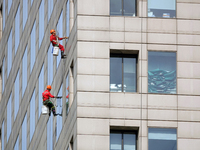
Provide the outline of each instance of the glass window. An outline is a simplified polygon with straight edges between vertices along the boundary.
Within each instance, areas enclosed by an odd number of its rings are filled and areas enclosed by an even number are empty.
[[[48,120],[47,125],[47,150],[53,150],[53,116],[51,115]]]
[[[18,8],[15,18],[15,55],[16,53],[19,45],[20,33],[20,6],[19,4]]]
[[[18,71],[15,81],[15,96],[14,97],[15,101],[14,105],[15,109],[14,113],[15,111],[14,116],[14,120],[16,118],[19,108],[19,86],[20,88],[19,83],[19,71]]]
[[[53,59],[52,48],[54,47],[50,46],[49,45],[48,56],[48,83],[50,86],[53,80]]]
[[[25,26],[27,20],[28,14],[28,0],[23,0],[23,31]]]
[[[23,121],[22,126],[22,144],[23,142],[22,146],[22,150],[27,150],[27,112],[26,114]]]
[[[70,30],[69,26],[70,22],[70,9],[69,11],[70,7],[69,8],[70,4],[69,6],[69,0],[68,0],[66,6],[66,28],[67,32],[66,30],[66,36],[69,37]]]
[[[149,128],[148,131],[148,150],[177,150],[177,129],[161,128]]]
[[[30,122],[30,140],[31,142],[34,133],[35,127],[35,89],[32,95],[32,97],[30,103],[30,119],[31,117]]]
[[[48,22],[49,20],[53,10],[53,0],[48,0]],[[69,1],[70,0],[68,0],[68,1]]]
[[[31,55],[30,60],[31,58],[30,65],[31,63],[30,68],[30,72],[31,74],[35,61],[35,43],[36,45],[35,33],[36,29],[35,28],[35,21],[31,32]]]
[[[66,117],[68,115],[69,109],[69,74],[67,74],[66,81],[66,96],[67,94],[66,99]]]
[[[57,25],[57,34],[59,37],[63,37],[63,29],[62,31],[63,27],[63,17],[62,12],[61,12]],[[59,52],[59,56],[57,58],[57,68],[58,68],[61,58],[61,54]],[[62,43],[62,41],[63,40],[59,41],[62,46],[63,41]]]
[[[39,119],[41,113],[42,101],[42,93],[44,90],[44,66],[43,64],[41,71],[40,70],[39,81],[39,95],[38,93],[39,96],[38,101],[39,99],[38,104],[38,108],[39,106],[38,111],[39,111],[38,114],[39,114],[38,119]]]
[[[31,0],[31,6],[32,4],[34,0]]]
[[[4,122],[3,120],[1,131],[1,149],[4,150],[4,132],[5,134],[4,129]]]
[[[56,141],[57,141],[60,135],[62,128],[62,117],[58,115],[57,118],[57,135],[56,133],[57,137],[56,135]],[[56,109],[57,112],[55,113],[62,114],[62,99],[57,99],[57,111]],[[58,96],[62,96],[62,84],[58,93]]]
[[[7,143],[11,133],[12,119],[12,110],[11,112],[12,108],[12,95],[11,93],[7,104]]]
[[[136,56],[132,55],[134,56],[130,58],[129,58],[124,55],[119,56],[111,55],[110,60],[110,91],[113,92],[136,92]],[[130,55],[128,56],[130,57]]]
[[[12,0],[8,0],[8,15],[10,10],[12,4]]]
[[[39,12],[39,48],[40,48],[44,35],[44,0],[42,0],[40,5]]]
[[[123,132],[117,131],[111,131],[110,136],[110,150],[136,150],[136,142],[137,138],[136,137],[136,133],[132,132],[124,131],[126,132],[122,131]]]
[[[148,17],[156,17],[171,18],[175,18],[176,16],[176,0],[148,0]]]
[[[12,31],[11,29],[9,36],[7,46],[8,49],[7,50],[8,54],[7,52],[7,76],[8,78],[12,65]]]
[[[5,0],[3,0],[3,13],[2,11],[3,15],[3,29],[4,31],[5,23]]]
[[[14,149],[15,150],[19,150],[19,135],[15,144]]]
[[[27,84],[27,45],[22,59],[22,80],[23,78],[22,83],[22,95],[23,97]]]
[[[176,92],[176,53],[174,52],[161,52],[149,51],[148,54],[148,92],[151,93],[168,93],[175,94]]]
[[[5,63],[5,58],[3,59],[2,68],[2,93],[4,92],[5,80],[4,82],[5,78],[5,65],[4,67]]]
[[[136,15],[137,10],[136,7],[137,9],[136,5],[137,7],[136,3],[137,5],[137,0],[110,0],[110,15],[125,16],[136,16],[137,14]]]

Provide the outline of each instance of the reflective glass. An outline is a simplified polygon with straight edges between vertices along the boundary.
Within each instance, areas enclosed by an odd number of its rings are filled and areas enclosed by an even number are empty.
[[[51,115],[48,120],[47,125],[47,150],[53,150],[53,116]]]
[[[48,56],[48,85],[52,85],[51,84],[53,80],[53,60],[52,47],[53,49],[52,44],[50,47],[49,45]]]
[[[3,13],[2,11],[3,15],[3,29],[4,31],[5,23],[5,0],[3,0]]]
[[[122,150],[122,134],[115,133],[111,133],[110,136],[110,150]]]
[[[31,0],[31,6],[32,4],[34,0]]]
[[[30,105],[30,119],[31,117],[30,122],[30,140],[31,142],[35,129],[35,89],[34,91],[31,98]]]
[[[67,29],[66,34],[66,36],[69,37],[70,29],[69,30],[70,18],[70,12],[69,8],[70,10],[69,4],[69,0],[68,0],[66,6],[66,26],[67,24],[66,31]]]
[[[68,115],[69,109],[69,74],[67,74],[66,81],[66,96],[67,94],[66,99],[66,117]]]
[[[30,60],[31,58],[30,65],[31,63],[30,68],[30,72],[31,74],[35,61],[35,46],[36,42],[35,35],[36,30],[35,27],[35,21],[34,24],[32,28],[31,35],[31,50],[30,48],[31,52],[31,55]]]
[[[122,150],[136,150],[136,135],[134,134],[124,134],[123,137],[124,149]]]
[[[27,112],[26,114],[23,121],[22,126],[22,144],[23,142],[22,146],[22,150],[27,150]]]
[[[57,141],[60,135],[62,128],[62,117],[58,115],[57,118],[57,135],[56,133],[57,137],[56,135],[56,141]],[[62,99],[57,99],[57,106],[56,113],[61,114],[62,114]],[[62,96],[62,87],[61,85],[59,92],[58,91],[58,96]]]
[[[176,53],[174,52],[153,52],[149,51],[148,54],[148,92],[151,93],[168,93],[175,94],[176,92]]]
[[[122,58],[112,57],[110,59],[110,91],[113,92],[122,92]]]
[[[148,0],[148,17],[156,17],[171,18],[175,18],[176,16],[176,0]]]
[[[4,79],[5,81],[5,65],[4,67],[5,63],[5,58],[3,59],[2,68],[2,94],[4,92],[4,88],[5,84],[4,86],[5,82]]]
[[[53,10],[53,0],[48,0],[48,22],[49,20]]]
[[[124,16],[136,16],[136,1],[134,0],[126,0],[122,1],[124,2]]]
[[[63,27],[63,14],[62,11],[58,21],[57,26],[57,35],[62,38],[63,36],[63,29],[62,31]],[[58,68],[61,58],[61,54],[59,51],[59,55],[57,57],[57,68]],[[62,46],[63,44],[62,40],[61,39],[59,42]]]
[[[7,143],[8,141],[8,140],[10,136],[11,132],[12,120],[12,95],[11,93],[7,104]]]
[[[25,26],[27,20],[28,14],[28,0],[23,0],[23,31]]]
[[[15,55],[16,53],[19,45],[20,33],[20,6],[19,4],[18,8],[15,18]]]
[[[148,131],[148,150],[177,150],[177,131],[176,129],[162,128],[149,128]]]
[[[1,150],[4,150],[4,132],[5,134],[4,129],[4,122],[3,120],[1,131]]]
[[[123,75],[124,81],[124,92],[136,92],[136,58],[123,58],[123,62],[124,66],[123,68],[124,68],[123,73],[124,77]]]
[[[44,35],[44,0],[42,0],[39,8],[39,48],[40,48]]]
[[[121,17],[122,13],[122,0],[110,0],[110,15],[120,15]]]
[[[12,0],[8,0],[8,14],[9,16],[9,12],[12,4]]]
[[[15,144],[14,149],[15,150],[19,150],[19,135]]]
[[[43,64],[41,71],[40,70],[39,81],[39,89],[38,96],[39,94],[38,101],[38,112],[39,110],[38,114],[38,116],[39,114],[38,119],[40,118],[41,110],[43,103],[42,105],[43,100],[42,99],[42,93],[44,90],[44,66]]]
[[[18,71],[15,81],[15,96],[14,97],[15,101],[14,105],[15,109],[14,113],[15,111],[14,116],[14,120],[16,118],[19,108],[19,86],[20,88],[19,83],[19,71]]]
[[[22,97],[23,97],[27,84],[27,45],[22,59],[22,80],[23,78],[22,83]]]
[[[11,29],[9,36],[7,46],[7,76],[8,78],[12,65],[12,31]]]

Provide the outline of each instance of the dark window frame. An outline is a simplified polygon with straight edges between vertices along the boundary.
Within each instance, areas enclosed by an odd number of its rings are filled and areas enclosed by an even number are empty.
[[[110,53],[110,58],[113,57],[118,58],[122,58],[122,80],[121,78],[122,82],[122,91],[120,92],[131,93],[136,93],[138,89],[137,86],[138,86],[137,83],[137,79],[138,65],[138,54],[129,54],[115,53]],[[124,62],[123,58],[135,58],[136,60],[136,67],[135,65],[136,69],[136,74],[135,72],[136,75],[136,79],[135,77],[136,83],[136,90],[133,92],[125,92],[124,89],[124,71],[123,73],[124,67]],[[112,92],[114,91],[109,91]],[[110,77],[111,79],[111,76]]]

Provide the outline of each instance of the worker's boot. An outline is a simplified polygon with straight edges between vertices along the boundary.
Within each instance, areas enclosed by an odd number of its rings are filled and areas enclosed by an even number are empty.
[[[54,109],[53,114],[54,116],[58,116],[57,115],[55,111]]]
[[[63,51],[61,51],[61,58],[65,58],[66,55],[65,55]]]

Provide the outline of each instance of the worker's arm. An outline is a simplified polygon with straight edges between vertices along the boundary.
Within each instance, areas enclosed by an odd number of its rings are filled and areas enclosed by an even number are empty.
[[[59,40],[68,39],[68,37],[64,37],[60,38],[58,37]]]
[[[49,91],[49,95],[51,98],[55,98],[55,96],[53,96]]]

